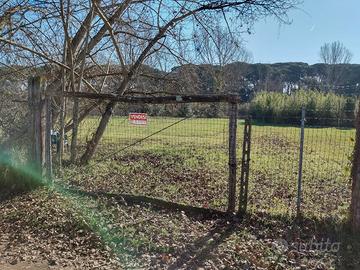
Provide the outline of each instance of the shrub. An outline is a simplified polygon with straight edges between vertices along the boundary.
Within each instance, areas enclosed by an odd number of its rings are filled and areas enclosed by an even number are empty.
[[[298,124],[301,114],[301,108],[305,106],[307,123],[314,125],[321,125],[352,126],[355,115],[356,103],[356,97],[347,97],[330,92],[329,93],[325,93],[317,91],[309,91],[299,90],[290,95],[284,93],[274,92],[259,92],[250,103],[250,112],[253,117],[266,123]]]
[[[0,192],[3,194],[7,194],[28,191],[42,185],[41,178],[37,176],[34,169],[28,166],[22,165],[16,165],[16,162],[9,157],[11,156],[5,156],[3,153],[0,157]]]

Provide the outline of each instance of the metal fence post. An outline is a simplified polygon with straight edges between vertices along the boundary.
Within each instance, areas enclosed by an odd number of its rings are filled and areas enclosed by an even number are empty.
[[[239,207],[238,215],[242,216],[246,213],[248,197],[248,185],[250,169],[250,165],[251,143],[251,118],[249,115],[249,117],[245,119],[244,132],[243,142],[242,155],[242,162],[241,169],[240,184]]]
[[[229,102],[229,168],[228,191],[228,207],[227,211],[233,213],[231,212],[235,212],[236,198],[236,183],[237,163],[236,153],[237,147],[236,148],[237,119],[238,107],[236,102]]]
[[[302,175],[303,159],[304,139],[305,119],[305,109],[303,106],[301,116],[301,121],[300,140],[299,158],[299,162],[298,181],[297,200],[297,217],[299,217],[301,213],[302,192]]]

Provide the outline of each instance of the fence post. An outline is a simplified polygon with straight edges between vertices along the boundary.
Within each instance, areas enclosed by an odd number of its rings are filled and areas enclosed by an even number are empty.
[[[236,102],[229,102],[229,168],[228,191],[228,207],[227,212],[235,212],[236,196],[236,181],[237,163],[236,152],[237,148],[236,144],[237,124],[237,119],[238,107]]]
[[[51,180],[52,178],[52,160],[51,131],[52,127],[51,123],[52,117],[51,112],[51,97],[47,95],[46,94],[45,101],[45,106],[46,110],[45,111],[46,115],[45,136],[45,156],[46,172],[47,180]]]
[[[303,158],[304,138],[305,118],[305,109],[303,106],[301,116],[301,121],[300,140],[299,158],[299,162],[298,181],[297,200],[297,217],[299,217],[301,213],[302,189],[302,174]]]
[[[246,213],[248,196],[248,187],[249,175],[250,165],[251,143],[251,118],[249,115],[249,117],[245,119],[244,133],[243,137],[242,160],[241,172],[240,181],[240,188],[239,205],[239,209],[238,213],[241,217],[242,216]]]
[[[70,157],[70,161],[72,164],[76,162],[77,154],[77,139],[78,135],[79,113],[79,99],[75,97],[74,99],[73,112],[73,124],[72,133],[71,144]]]
[[[45,142],[44,138],[45,132],[43,121],[43,111],[42,88],[42,81],[41,77],[30,77],[28,83],[29,105],[30,109],[31,121],[30,131],[31,129],[31,142],[30,157],[32,164],[41,178],[43,172],[45,156]]]
[[[59,142],[58,142],[60,146],[58,151],[57,154],[58,164],[58,168],[60,171],[62,167],[62,163],[64,148],[64,143],[65,133],[64,128],[65,124],[66,112],[66,104],[64,96],[62,92],[60,99],[60,121],[59,119],[60,125],[59,131],[60,135]]]

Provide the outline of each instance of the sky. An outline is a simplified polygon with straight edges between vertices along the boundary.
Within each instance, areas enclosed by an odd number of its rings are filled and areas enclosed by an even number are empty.
[[[290,25],[281,24],[271,17],[254,24],[253,34],[244,36],[246,47],[252,52],[255,63],[299,62],[305,62],[311,64],[320,62],[319,53],[320,48],[325,42],[340,41],[352,52],[353,56],[352,63],[360,64],[360,0],[304,0],[304,2],[298,9],[290,11],[289,16],[292,21]]]

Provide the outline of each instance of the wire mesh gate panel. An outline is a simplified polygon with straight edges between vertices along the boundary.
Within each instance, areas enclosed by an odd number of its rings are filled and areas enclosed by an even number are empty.
[[[330,211],[339,215],[347,212],[350,196],[350,162],[354,144],[355,129],[351,126],[353,119],[336,118],[330,119],[314,118],[315,112],[307,112],[310,117],[306,117],[305,125],[302,182],[302,211],[310,215],[328,215]],[[301,110],[297,117],[282,115],[280,123],[275,123],[263,116],[254,117],[252,121],[252,139],[249,206],[254,211],[264,211],[281,214],[296,214],[297,183],[299,163],[300,133]]]
[[[119,188],[116,192],[123,192],[154,196],[182,203],[196,202],[198,206],[218,206],[225,205],[226,201],[218,201],[213,198],[226,198],[227,168],[227,147],[226,143],[227,127],[227,119],[188,119],[181,121],[182,119],[149,116],[149,123],[145,126],[134,126],[128,122],[127,117],[113,117],[95,157],[94,162],[100,161],[111,152],[116,152],[113,158],[118,167],[116,173],[112,170],[113,174],[120,177],[119,182],[114,183]],[[197,194],[201,190],[206,189],[209,183],[216,185],[212,196],[208,194]],[[155,135],[151,135],[160,130],[164,130]],[[148,138],[138,143],[137,142],[147,137]]]
[[[350,175],[353,149],[354,149],[355,129],[353,126],[353,119],[343,118],[326,119],[324,124],[314,123],[313,117],[307,117],[305,127],[304,160],[303,168],[304,189],[303,193],[304,201],[304,211],[308,212],[310,208],[324,216],[328,215],[330,212],[339,215],[343,214],[347,215],[348,207],[350,203],[351,185]]]
[[[223,115],[216,118],[199,117],[194,113],[185,113],[181,116],[171,113],[154,114],[154,106],[132,108],[113,115],[101,140],[96,153],[90,165],[85,170],[71,178],[71,183],[76,186],[86,185],[93,191],[105,191],[111,193],[140,195],[152,197],[183,204],[220,210],[227,210],[228,200],[229,160],[229,121],[226,108]],[[79,154],[83,153],[87,143],[96,129],[100,120],[100,115],[94,115],[86,118],[79,126],[78,146]],[[138,124],[130,119],[133,113],[141,113],[146,115],[146,121]],[[189,103],[180,105],[171,105],[172,108],[177,107],[182,112],[189,110]],[[196,104],[196,110],[205,111],[209,109],[209,104]],[[238,142],[238,149],[241,149],[241,142]],[[238,165],[241,156],[238,156]]]

